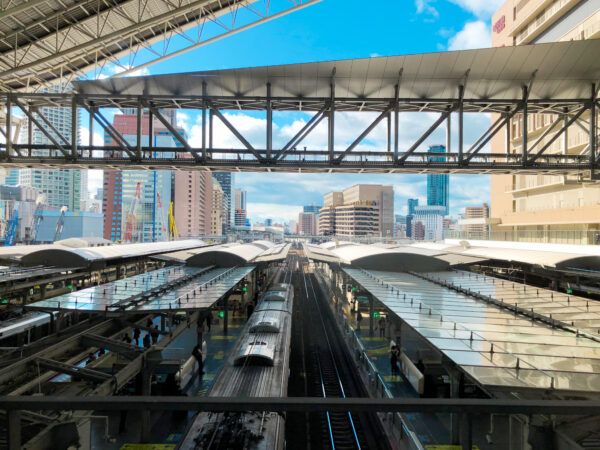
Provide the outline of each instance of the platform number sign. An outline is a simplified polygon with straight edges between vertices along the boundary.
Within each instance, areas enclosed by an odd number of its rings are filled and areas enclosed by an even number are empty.
[[[222,310],[218,311],[218,317],[220,318],[224,318],[225,314],[226,313]]]
[[[380,312],[376,311],[373,314],[373,318],[378,319],[380,318]]]

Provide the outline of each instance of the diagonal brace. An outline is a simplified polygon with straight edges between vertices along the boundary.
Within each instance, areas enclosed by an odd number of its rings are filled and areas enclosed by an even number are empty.
[[[122,150],[127,153],[130,158],[135,159],[135,155],[133,149],[121,135],[100,112],[97,108],[91,109],[87,106],[83,106],[88,112],[88,113],[96,119],[96,120],[102,127],[113,139]]]
[[[387,117],[388,113],[394,108],[395,104],[393,102],[359,135],[337,159],[336,161],[338,164],[341,163],[345,156],[353,150],[356,146],[360,144],[369,133],[379,124],[381,120]]]
[[[448,110],[440,115],[440,116],[420,138],[398,159],[397,163],[401,164],[406,161],[409,156],[414,153],[417,148],[438,128],[440,124],[444,122],[450,114],[451,114],[452,110]]]
[[[515,114],[521,110],[522,104],[503,117],[499,119],[502,122],[497,125],[495,129],[491,130],[493,126],[484,133],[484,137],[487,133],[487,135],[484,140],[478,139],[479,143],[477,147],[472,151],[469,152],[464,160],[465,163],[468,163],[474,156],[478,154],[481,149],[502,129],[503,129],[506,124],[513,118]],[[498,123],[498,121],[495,122]]]
[[[35,117],[29,108],[25,108],[17,99],[14,99],[14,104],[20,108],[24,113],[32,123],[54,144],[63,155],[63,156],[68,157],[69,155],[65,148],[49,133]],[[40,117],[44,118],[43,115],[40,115]]]
[[[247,149],[251,151],[254,156],[260,161],[264,159],[256,150],[241,134],[223,115],[217,108],[215,108],[212,102],[208,102],[210,108],[213,112],[223,123],[235,136]]]
[[[314,128],[325,116],[324,112],[328,110],[328,105],[326,105],[314,115],[296,134],[275,156],[274,159],[276,160],[283,156],[290,149],[298,145]]]
[[[84,345],[107,349],[110,351],[120,354],[129,359],[132,360],[144,352],[144,349],[140,347],[122,342],[106,337],[93,334],[86,334],[81,337],[82,343]]]
[[[182,145],[186,150],[188,152],[192,154],[196,160],[200,159],[198,154],[188,143],[172,125],[169,121],[167,121],[157,108],[156,109],[153,105],[149,105],[149,109],[153,114],[172,134]]]
[[[559,137],[589,108],[587,107],[582,107],[575,115],[571,117],[568,121],[561,129],[561,130],[554,134],[546,144],[534,155],[527,162],[532,163],[542,155],[554,142]]]

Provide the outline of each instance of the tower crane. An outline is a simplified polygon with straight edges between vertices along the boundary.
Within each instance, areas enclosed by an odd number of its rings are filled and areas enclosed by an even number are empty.
[[[56,226],[54,238],[53,242],[60,240],[63,230],[64,226],[64,222],[66,211],[68,210],[67,206],[63,206],[60,211],[60,215]]]
[[[169,223],[169,240],[174,240],[179,238],[179,234],[176,225],[174,217],[173,208],[173,202],[170,202],[169,207],[168,213]]]
[[[133,230],[135,225],[136,217],[135,212],[137,205],[141,200],[141,182],[137,182],[136,191],[127,214],[126,226],[125,227],[124,242],[133,242]]]
[[[161,199],[160,193],[157,192],[157,206],[159,210],[160,227],[159,228],[163,236],[166,235],[167,231],[167,226],[165,218],[165,216]],[[153,225],[156,226],[156,224]]]
[[[41,223],[43,220],[43,214],[44,206],[46,199],[44,194],[39,194],[36,200],[36,207],[33,216],[32,220],[31,233],[31,242],[34,243],[36,239]]]

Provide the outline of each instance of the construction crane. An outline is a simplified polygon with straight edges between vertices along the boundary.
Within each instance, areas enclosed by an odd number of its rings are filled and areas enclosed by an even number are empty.
[[[141,182],[137,182],[136,191],[127,214],[126,227],[125,225],[124,242],[133,242],[133,232],[135,224],[136,218],[135,212],[137,205],[141,200]]]
[[[60,215],[56,226],[54,238],[53,242],[60,240],[64,226],[64,222],[66,211],[68,210],[67,206],[63,206],[60,211]]]
[[[179,238],[179,236],[174,217],[174,213],[173,212],[174,206],[173,202],[170,202],[168,213],[169,223],[169,240],[174,240]]]
[[[5,246],[11,246],[15,245],[16,236],[18,227],[19,215],[18,207],[18,203],[15,203],[15,206],[13,210],[13,213],[10,220],[8,221],[7,230],[5,238]]]
[[[32,220],[31,233],[31,243],[34,243],[36,239],[41,223],[43,220],[43,214],[44,206],[46,199],[44,194],[39,194],[36,200],[36,207],[33,216]]]
[[[159,228],[163,236],[167,233],[167,226],[166,222],[162,203],[160,193],[157,192],[157,206],[159,210],[160,226]]]

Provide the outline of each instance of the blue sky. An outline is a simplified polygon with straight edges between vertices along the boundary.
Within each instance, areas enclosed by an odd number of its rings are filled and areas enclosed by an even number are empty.
[[[497,0],[385,0],[374,7],[368,2],[353,0],[324,0],[304,9],[150,67],[142,74],[156,74],[353,58],[489,47],[491,15],[503,1]],[[422,175],[290,174],[270,174],[251,173],[236,175],[236,186],[248,191],[248,214],[254,222],[269,218],[286,221],[295,218],[302,205],[313,202],[322,203],[323,194],[359,183],[374,183],[394,185],[396,213],[405,213],[407,198],[416,197],[425,202],[426,176]],[[489,202],[489,176],[451,176],[450,200],[452,213],[455,217],[466,206]],[[340,146],[351,142],[373,119],[370,115],[341,113],[336,116],[336,141]],[[251,143],[264,146],[264,116],[230,112],[226,115],[245,135]],[[401,148],[406,148],[435,120],[435,116],[427,114],[415,115],[404,114],[401,118]],[[275,114],[274,144],[281,143],[294,134],[311,116],[295,114]],[[466,118],[466,145],[489,125],[489,116],[481,115]],[[200,120],[197,114],[180,114],[179,120],[194,144],[199,138]],[[380,148],[385,142],[385,128],[377,127],[363,143],[364,148]],[[234,137],[223,127],[215,126],[215,145],[240,146]],[[303,143],[317,149],[325,144],[325,124]],[[444,131],[439,129],[426,144],[444,143]],[[97,174],[90,176],[90,190],[94,189],[98,178]],[[172,45],[181,45],[184,41],[175,40]]]

